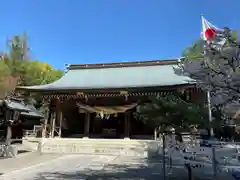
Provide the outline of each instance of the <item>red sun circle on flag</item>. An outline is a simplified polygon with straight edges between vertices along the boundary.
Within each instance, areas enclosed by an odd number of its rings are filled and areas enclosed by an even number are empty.
[[[213,39],[216,34],[216,30],[212,28],[208,28],[205,32],[205,37],[208,39]]]

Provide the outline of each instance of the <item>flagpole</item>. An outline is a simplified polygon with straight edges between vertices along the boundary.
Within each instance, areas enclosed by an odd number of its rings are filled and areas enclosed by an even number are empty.
[[[211,99],[210,90],[208,90],[207,93],[207,98],[208,108],[209,122],[211,127],[210,130],[210,136],[213,137],[214,135],[214,131],[212,125],[212,118],[211,103]]]
[[[214,130],[212,126],[212,121],[213,121],[212,117],[211,104],[211,95],[210,90],[207,90],[207,98],[208,112],[208,119],[210,126],[210,136],[213,137],[214,135]],[[203,14],[201,14],[202,27],[204,26],[203,19],[204,21],[204,17]],[[206,54],[206,52],[204,48],[204,57]]]
[[[212,121],[213,121],[212,117],[211,104],[211,93],[209,89],[207,91],[207,99],[208,113],[208,119],[210,126],[210,136],[213,137],[214,135],[214,131],[212,125]],[[206,52],[204,48],[204,55],[206,55]]]

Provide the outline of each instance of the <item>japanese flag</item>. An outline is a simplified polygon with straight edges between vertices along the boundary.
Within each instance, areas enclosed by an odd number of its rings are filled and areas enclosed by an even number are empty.
[[[208,42],[215,46],[223,46],[226,41],[226,38],[224,38],[223,31],[224,33],[223,29],[220,29],[215,26],[208,21],[202,16],[202,38],[203,40]]]

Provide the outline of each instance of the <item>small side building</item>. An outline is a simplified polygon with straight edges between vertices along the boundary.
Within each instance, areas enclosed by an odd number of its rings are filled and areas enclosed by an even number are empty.
[[[1,131],[1,136],[4,136],[6,125],[9,120],[13,120],[12,131],[12,138],[14,139],[19,138],[21,139],[25,130],[33,130],[35,124],[36,125],[40,125],[40,122],[42,118],[43,120],[43,115],[37,111],[37,110],[34,106],[29,104],[25,104],[23,100],[11,97],[8,97],[3,100],[0,101],[0,107]]]

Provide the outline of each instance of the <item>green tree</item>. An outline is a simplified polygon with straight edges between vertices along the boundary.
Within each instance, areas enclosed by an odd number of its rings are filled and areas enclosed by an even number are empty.
[[[13,93],[17,85],[25,86],[38,85],[46,84],[51,83],[62,77],[65,71],[54,69],[50,64],[37,61],[32,59],[29,54],[29,50],[30,50],[26,33],[22,35],[18,35],[14,36],[9,40],[7,41],[7,45],[8,51],[0,54],[0,99],[4,99],[8,95]],[[46,105],[42,104],[41,98],[38,94],[34,94],[30,96],[24,93],[26,103],[34,104],[36,107],[44,109]]]
[[[182,55],[185,59],[196,60],[200,58],[202,58],[202,54],[203,50],[202,45],[200,40],[198,40],[194,43],[192,44],[194,45],[189,46],[183,51]]]
[[[51,67],[48,63],[43,63],[39,61],[27,61],[29,62],[25,62],[24,69],[24,74],[22,78],[22,85],[28,86],[35,85],[47,84],[55,81],[61,77],[65,73],[61,70],[56,70]]]
[[[182,72],[196,81],[197,85],[205,92],[210,91],[211,95],[211,100],[212,110],[216,112],[214,116],[217,118],[221,118],[225,116],[218,113],[221,113],[231,117],[235,111],[239,108],[239,100],[240,94],[239,83],[238,79],[239,79],[240,60],[239,56],[240,52],[239,46],[238,35],[236,31],[230,31],[227,27],[222,34],[226,40],[224,46],[219,49],[216,48],[210,44],[200,40],[198,41],[197,45],[195,44],[187,48],[183,53],[184,59],[178,64],[181,70],[177,72]],[[203,55],[203,50],[205,52]]]
[[[25,34],[13,36],[10,40],[7,41],[7,44],[9,52],[8,51],[9,56],[11,59],[25,61],[30,59],[29,52],[30,48],[28,46],[28,41],[26,33],[23,33]]]
[[[165,127],[170,126],[175,127],[188,128],[190,124],[191,125],[195,125],[204,126],[207,118],[207,111],[206,107],[202,104],[191,103],[183,100],[180,96],[181,95],[169,95],[165,96],[160,96],[156,98],[151,99],[151,101],[147,103],[138,106],[137,109],[137,117],[148,125],[152,126],[153,127],[163,126]]]
[[[184,58],[184,59],[189,61],[198,60],[203,58],[203,50],[204,52],[203,45],[203,41],[201,39],[197,39],[193,44],[187,47],[183,50],[182,55]],[[230,33],[231,37],[232,37],[233,41],[237,41],[238,39],[238,32],[236,30],[232,30]]]
[[[10,40],[7,41],[8,52],[4,54],[6,54],[3,58],[4,63],[8,66],[10,73],[9,75],[14,77],[17,76],[21,77],[21,80],[19,85],[24,86],[36,85],[47,84],[52,82],[58,79],[64,74],[62,70],[56,70],[51,67],[52,66],[47,63],[43,63],[39,61],[36,61],[31,58],[29,54],[29,50],[30,50],[28,41],[26,33],[23,33],[25,34],[13,36]]]
[[[0,98],[2,98],[6,96],[7,94],[7,79],[10,75],[10,70],[7,65],[6,65],[4,61],[0,60]]]
[[[5,92],[13,91],[17,85],[26,86],[46,84],[53,82],[61,77],[65,73],[61,70],[57,70],[47,63],[40,62],[32,59],[29,53],[29,49],[30,50],[26,33],[14,36],[9,40],[8,39],[7,44],[8,52],[2,53],[0,63],[0,86],[2,93],[0,93],[5,95],[10,94]],[[36,96],[37,100],[39,98]]]
[[[19,35],[13,36],[9,41],[8,39],[7,44],[8,52],[5,54],[7,54],[4,58],[5,63],[7,64],[11,72],[12,77],[13,76],[18,76],[23,74],[24,70],[25,61],[30,60],[29,52],[28,41],[26,34],[25,32],[23,35]]]
[[[7,78],[10,74],[10,70],[7,64],[6,65],[4,61],[0,60],[0,83],[1,83],[5,82],[6,76]]]

